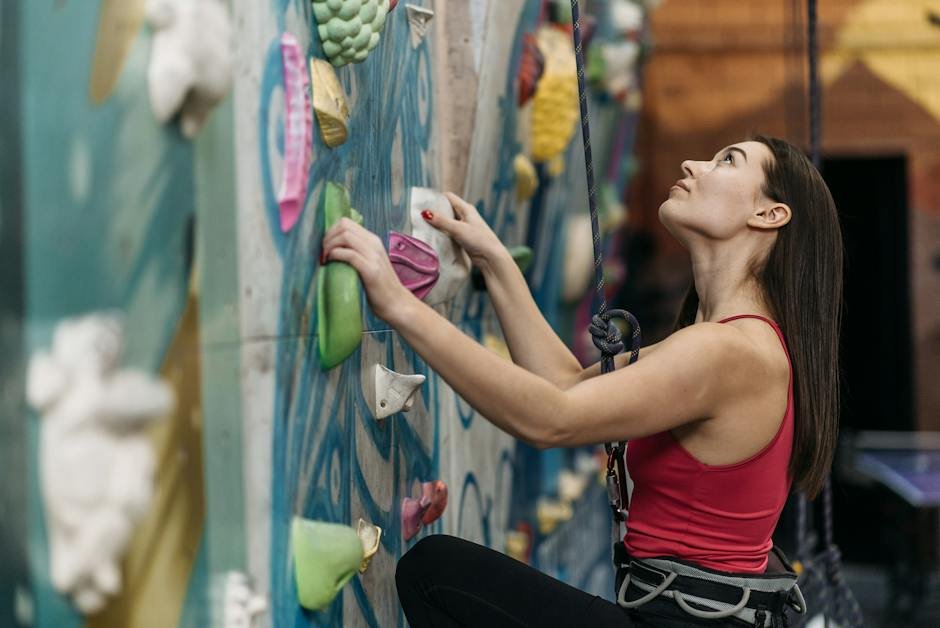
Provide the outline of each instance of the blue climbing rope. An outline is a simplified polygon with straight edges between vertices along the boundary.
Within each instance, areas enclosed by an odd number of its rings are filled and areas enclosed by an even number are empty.
[[[605,374],[614,371],[614,357],[624,350],[624,344],[620,330],[612,321],[615,317],[626,321],[631,331],[631,348],[630,365],[637,360],[641,343],[640,326],[633,315],[622,309],[608,310],[604,289],[602,247],[597,210],[596,189],[591,144],[581,27],[581,19],[578,0],[571,0],[572,31],[577,72],[581,125],[585,162],[589,207],[593,240],[593,253],[595,288],[592,321],[589,328],[594,343],[601,353],[601,372]],[[618,443],[605,443],[608,460],[607,470],[608,490],[615,524],[625,521],[628,502],[625,465],[623,455],[626,443],[622,441]]]

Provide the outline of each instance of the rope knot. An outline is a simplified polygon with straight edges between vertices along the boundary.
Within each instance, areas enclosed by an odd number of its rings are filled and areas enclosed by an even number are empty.
[[[625,310],[615,309],[605,311],[593,316],[589,328],[594,344],[601,352],[603,357],[611,357],[617,355],[623,351],[625,346],[620,329],[616,325],[611,323],[612,318],[620,318],[627,322],[631,331],[631,354],[630,363],[636,362],[640,347],[640,328],[634,316]]]
[[[602,314],[597,314],[592,317],[592,321],[589,328],[595,346],[605,355],[617,355],[623,351],[624,345],[621,332],[618,327],[610,322],[611,312],[607,311]]]

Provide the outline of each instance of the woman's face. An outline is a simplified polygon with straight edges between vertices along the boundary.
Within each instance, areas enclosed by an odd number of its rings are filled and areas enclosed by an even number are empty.
[[[659,208],[659,218],[664,225],[682,244],[687,244],[692,233],[714,240],[730,239],[747,228],[748,219],[764,204],[771,203],[761,192],[764,181],[763,163],[773,157],[770,150],[762,143],[753,140],[734,144],[721,150],[709,161],[685,161],[680,165],[684,174],[669,191],[669,195]]]

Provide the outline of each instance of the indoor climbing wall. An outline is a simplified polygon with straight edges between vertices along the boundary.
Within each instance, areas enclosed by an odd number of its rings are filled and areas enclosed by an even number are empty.
[[[419,483],[440,479],[449,486],[449,502],[443,517],[428,527],[431,532],[448,532],[498,547],[504,542],[515,442],[490,426],[450,390],[399,337],[363,305],[363,330],[358,348],[338,366],[324,371],[318,358],[319,347],[316,278],[323,222],[320,200],[328,181],[344,185],[366,228],[385,238],[390,229],[410,234],[409,199],[412,187],[452,190],[477,204],[508,245],[523,243],[521,203],[517,202],[512,162],[524,139],[514,104],[516,42],[538,12],[522,2],[445,4],[413,3],[435,12],[423,35],[409,18],[410,7],[402,3],[388,14],[380,42],[363,63],[340,67],[335,71],[349,110],[347,141],[332,149],[323,142],[321,118],[315,118],[309,184],[299,219],[290,231],[282,230],[278,187],[290,162],[285,107],[291,87],[284,80],[283,34],[293,34],[305,55],[323,56],[316,20],[307,4],[285,3],[242,7],[254,44],[237,52],[243,73],[235,89],[239,193],[239,267],[243,410],[249,572],[269,595],[275,625],[397,625],[402,622],[393,577],[396,559],[415,541],[404,540],[401,513],[403,498],[420,496]],[[359,517],[382,528],[380,548],[366,573],[351,580],[331,606],[311,614],[298,606],[290,534],[292,516],[355,526]],[[375,364],[399,373],[426,375],[410,410],[377,420],[369,405]],[[498,329],[484,292],[472,290],[468,281],[455,298],[436,307],[468,334],[481,340]]]
[[[607,558],[607,532],[571,548],[571,499],[592,504],[591,530],[607,518],[597,487],[568,496],[567,512],[519,546],[518,520],[535,526],[539,493],[556,493],[553,478],[570,457],[524,449],[470,408],[368,307],[354,279],[337,264],[319,265],[323,230],[340,215],[353,217],[388,242],[390,231],[434,241],[415,216],[423,188],[454,191],[475,205],[507,246],[531,246],[527,278],[541,309],[555,326],[570,325],[571,309],[586,289],[589,268],[568,269],[564,260],[591,243],[568,233],[573,216],[586,216],[586,191],[566,4],[518,0],[438,1],[334,0],[143,0],[86,2],[19,2],[3,16],[1,45],[15,47],[17,66],[2,101],[21,123],[21,135],[0,128],[23,153],[13,193],[3,199],[0,235],[19,243],[2,251],[5,268],[24,268],[20,285],[3,275],[22,352],[4,353],[3,372],[20,373],[16,395],[2,399],[21,423],[4,418],[3,463],[30,478],[20,492],[4,493],[3,526],[23,549],[0,569],[13,594],[0,600],[0,617],[38,626],[241,625],[403,626],[394,583],[395,561],[424,534],[445,532],[513,552],[598,592],[607,585],[594,569]],[[437,243],[438,284],[425,298],[464,332],[509,359],[488,295]],[[631,143],[618,102],[593,100],[596,167],[620,198],[627,169],[618,157]],[[304,525],[339,524],[334,550],[348,540],[364,552],[353,532],[361,519],[366,529],[382,528],[368,569],[361,573],[326,572]],[[97,536],[79,538],[78,577],[59,578],[58,530],[72,518]],[[301,608],[296,575],[346,584],[316,612]],[[91,399],[86,413],[69,415],[64,395],[89,390],[60,383],[84,378],[103,388],[115,382],[115,399]],[[403,517],[433,485],[434,509],[444,505],[434,480],[448,488],[447,508],[437,520]],[[54,482],[72,477],[103,492],[71,496]],[[77,437],[52,428],[64,421],[81,426]],[[379,400],[405,390],[383,413]],[[129,473],[114,473],[110,460],[122,460]],[[132,478],[115,490],[108,477]],[[603,19],[597,37],[613,38]],[[591,2],[591,11],[606,11],[607,2]],[[393,235],[417,251],[422,243]],[[232,55],[217,44],[232,39]],[[112,425],[124,416],[132,429]],[[518,483],[535,472],[540,482]]]

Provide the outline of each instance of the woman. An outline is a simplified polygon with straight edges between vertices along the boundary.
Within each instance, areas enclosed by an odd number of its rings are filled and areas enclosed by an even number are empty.
[[[654,586],[642,587],[642,567],[669,556],[675,569],[691,568],[707,579],[737,573],[750,591],[784,568],[772,550],[771,536],[792,483],[812,497],[819,491],[831,463],[837,428],[842,246],[836,207],[821,176],[798,150],[781,140],[761,136],[721,149],[710,161],[683,161],[682,174],[659,209],[660,220],[691,255],[694,282],[680,311],[676,331],[663,341],[642,349],[639,362],[626,369],[627,354],[618,356],[616,371],[601,375],[598,363],[584,370],[542,317],[507,252],[471,205],[450,194],[457,220],[424,213],[429,223],[456,239],[482,271],[514,362],[510,364],[488,351],[414,297],[396,279],[379,238],[346,219],[323,237],[325,259],[348,262],[358,271],[371,306],[480,414],[511,435],[539,447],[567,447],[628,439],[628,469],[635,484],[624,543],[617,549],[624,567],[617,576],[621,606],[591,596],[491,550],[452,537],[432,536],[417,543],[400,561],[396,578],[404,611],[411,625],[616,625],[769,624],[780,619],[785,590],[763,606],[753,601],[733,618],[703,619],[694,611],[735,606],[679,606],[674,593],[646,596]],[[652,597],[649,602],[631,606],[637,598]]]

